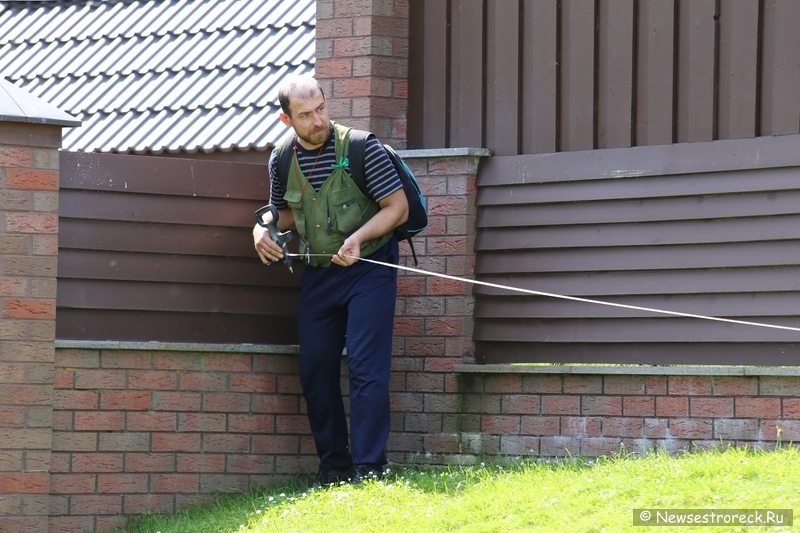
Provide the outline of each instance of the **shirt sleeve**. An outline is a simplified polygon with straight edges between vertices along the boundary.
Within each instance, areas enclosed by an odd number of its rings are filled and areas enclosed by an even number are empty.
[[[270,203],[274,205],[277,209],[284,209],[289,207],[284,198],[286,190],[285,186],[277,177],[277,155],[278,149],[274,148],[271,153],[268,165],[268,169],[270,178]]]
[[[367,190],[374,200],[374,201],[379,202],[393,193],[403,188],[402,183],[388,155],[379,140],[372,136],[367,139],[365,154],[365,179]]]

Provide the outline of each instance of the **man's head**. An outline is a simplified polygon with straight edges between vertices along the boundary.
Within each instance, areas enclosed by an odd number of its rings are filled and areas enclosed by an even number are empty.
[[[282,111],[280,115],[281,121],[286,125],[293,128],[301,144],[308,149],[316,148],[324,144],[330,135],[331,125],[324,93],[315,79],[310,76],[292,76],[284,81],[279,87],[278,96]]]

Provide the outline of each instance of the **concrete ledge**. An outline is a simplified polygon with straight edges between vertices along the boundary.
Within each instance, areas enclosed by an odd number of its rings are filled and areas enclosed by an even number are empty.
[[[429,149],[407,150],[400,150],[396,152],[404,159],[442,157],[461,157],[465,156],[488,157],[492,155],[491,149],[482,148],[466,148]]]
[[[454,366],[454,372],[459,373],[488,374],[600,374],[623,375],[689,375],[722,376],[800,376],[800,367],[760,367],[738,366],[717,366],[713,367],[680,365],[676,366],[665,365],[655,366],[644,365],[640,366],[600,366],[578,365],[548,366],[514,365],[491,364],[487,365],[466,364]]]
[[[248,353],[299,354],[299,345],[272,345],[185,343],[156,342],[110,341],[64,340],[55,340],[55,348],[58,349],[131,350],[183,351],[190,352],[215,352]]]

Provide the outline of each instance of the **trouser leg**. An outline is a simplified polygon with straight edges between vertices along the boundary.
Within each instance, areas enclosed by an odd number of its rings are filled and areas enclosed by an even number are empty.
[[[350,467],[352,463],[348,442],[348,430],[340,383],[340,368],[346,328],[346,316],[332,301],[335,297],[326,287],[326,283],[313,280],[309,282],[304,274],[298,313],[298,324],[300,343],[300,380],[307,406],[309,422],[322,468],[344,470]]]
[[[392,341],[396,296],[396,270],[389,267],[372,265],[355,285],[349,302],[346,344],[350,393],[350,424],[353,462],[357,464],[382,465],[387,463],[385,449],[390,429],[390,408],[389,385],[391,366]],[[396,262],[397,244],[394,240],[371,257],[381,261]]]

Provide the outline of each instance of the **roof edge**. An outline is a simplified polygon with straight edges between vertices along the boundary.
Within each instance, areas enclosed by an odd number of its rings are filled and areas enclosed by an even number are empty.
[[[52,105],[34,96],[1,77],[0,78],[0,121],[15,122],[22,122],[70,127],[77,127],[82,125],[81,121]]]

